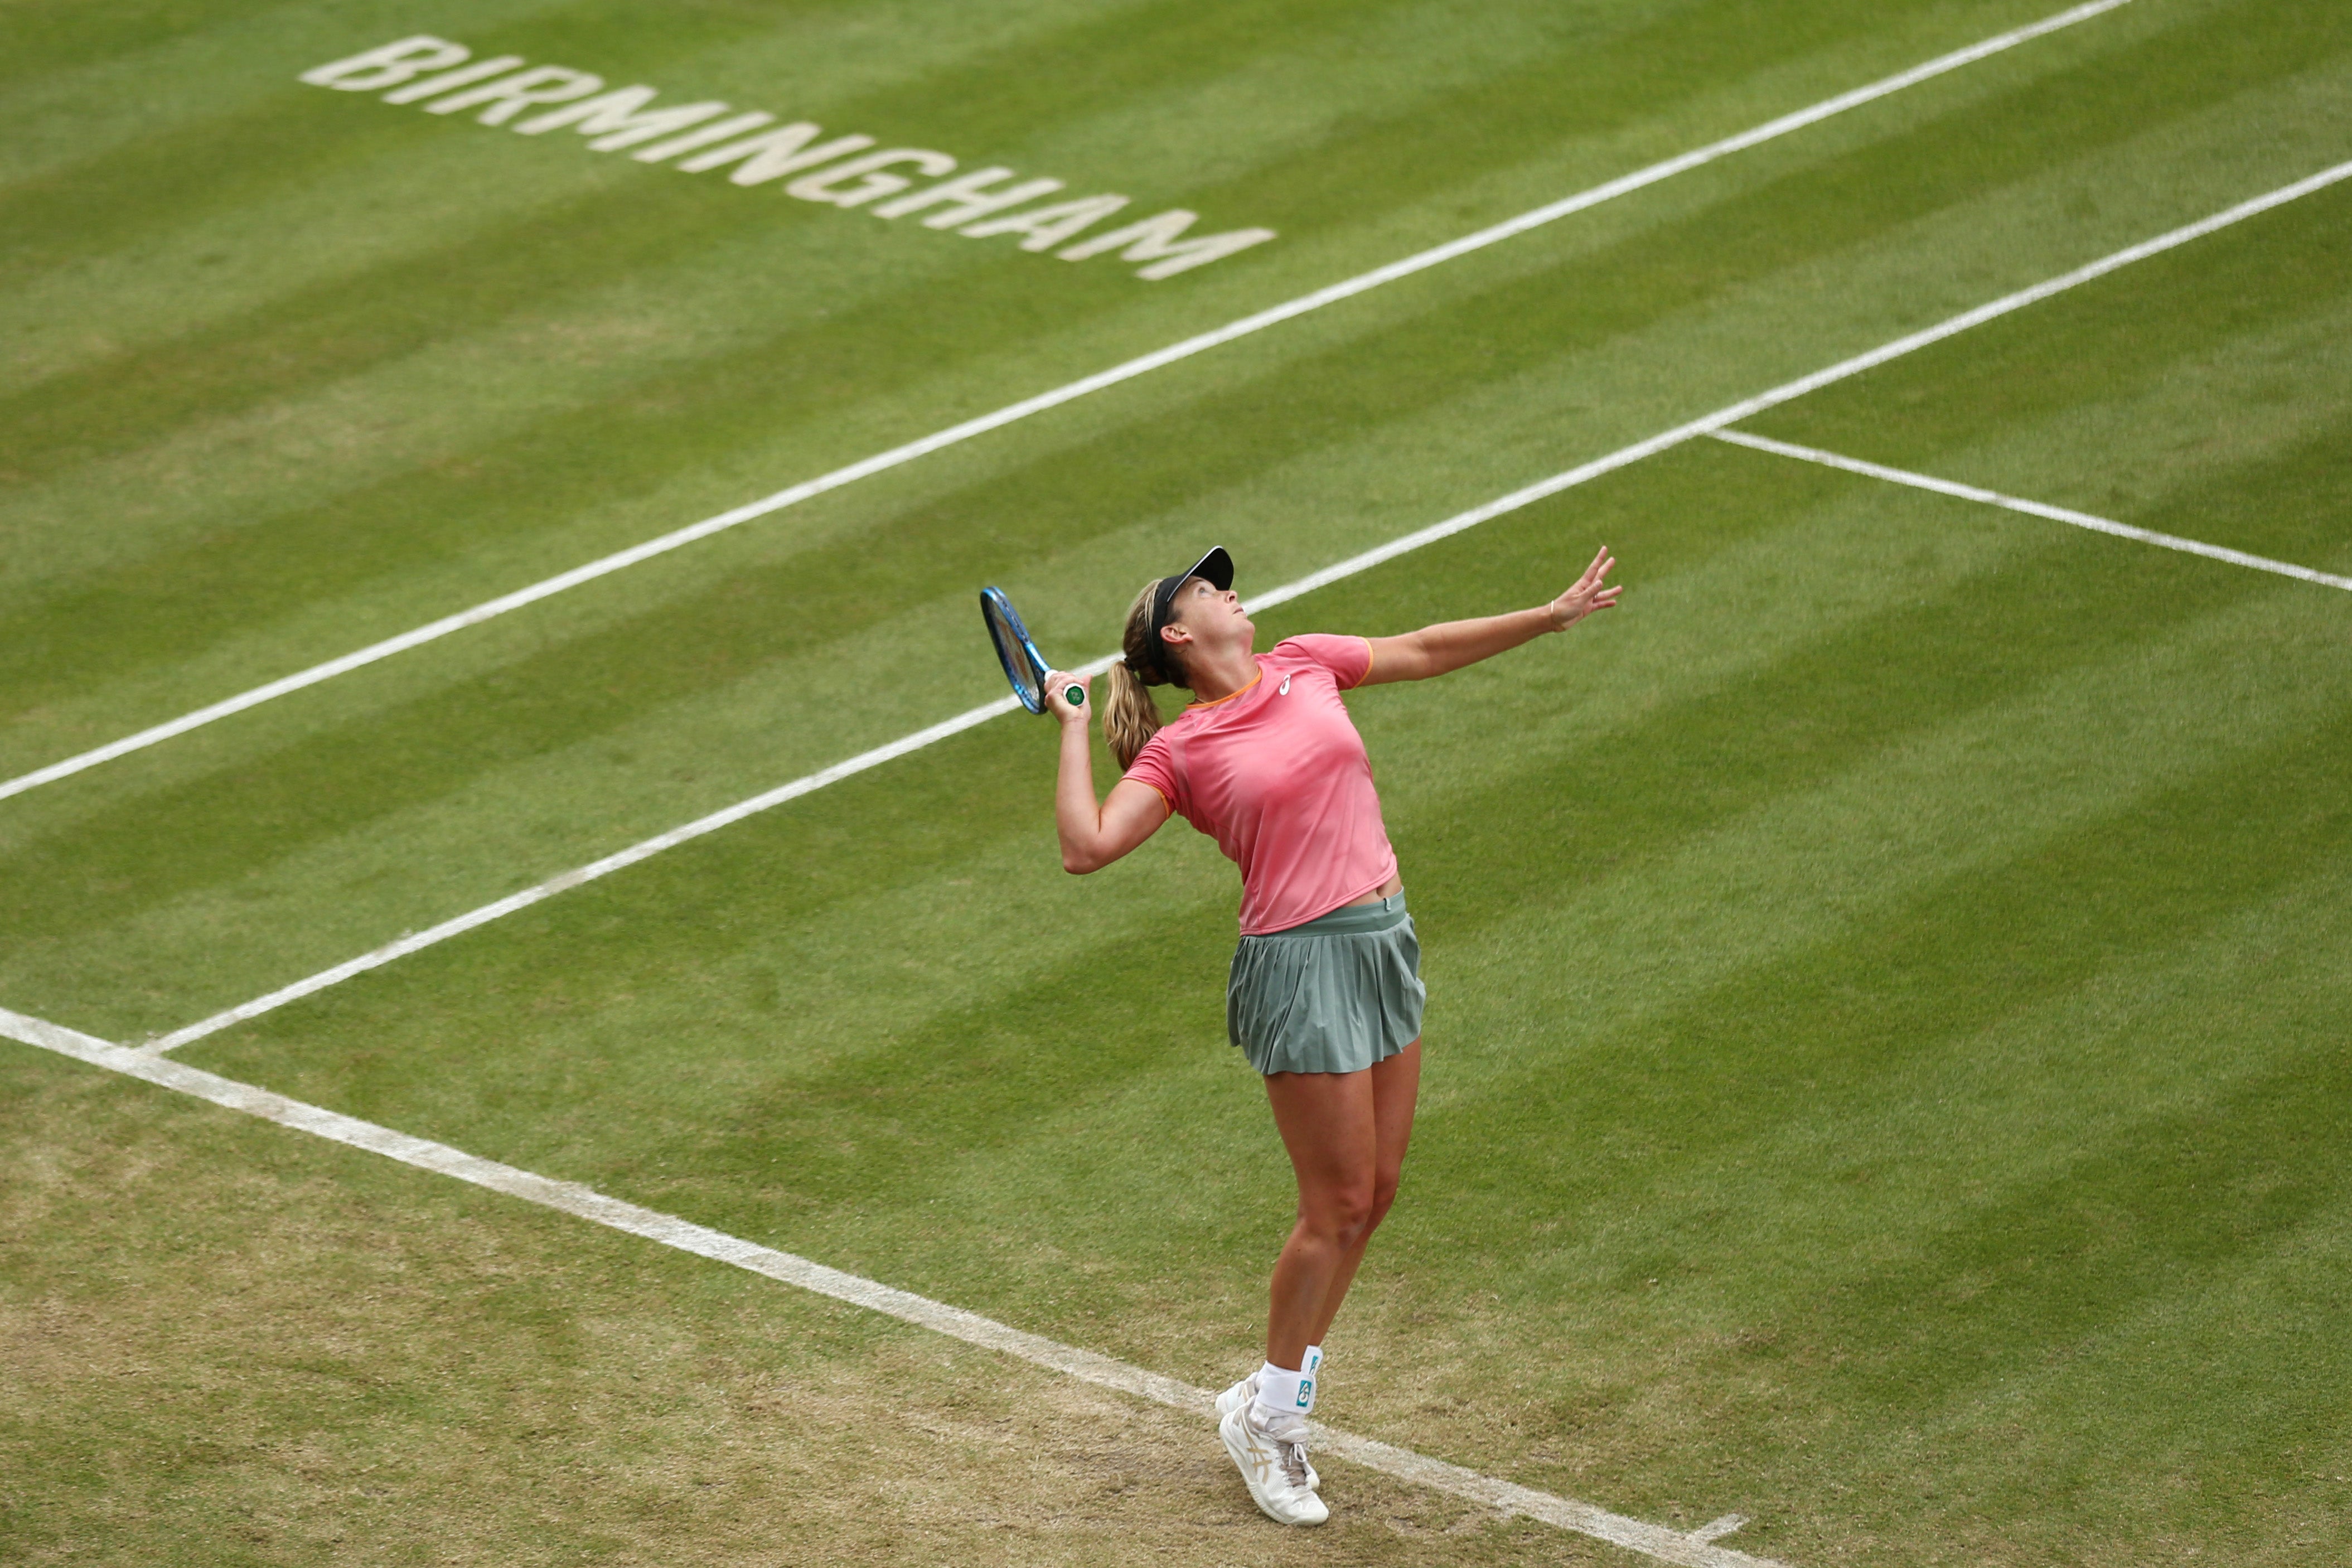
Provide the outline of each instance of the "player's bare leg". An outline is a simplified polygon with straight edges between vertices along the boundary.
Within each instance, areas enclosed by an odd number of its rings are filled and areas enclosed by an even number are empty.
[[[1347,1074],[1276,1074],[1265,1079],[1268,1096],[1299,1184],[1298,1217],[1273,1275],[1265,1365],[1220,1397],[1221,1431],[1262,1510],[1283,1522],[1315,1523],[1327,1516],[1312,1495],[1319,1481],[1306,1459],[1307,1414],[1313,1406],[1319,1371],[1319,1346],[1357,1273],[1370,1237],[1394,1201],[1417,1099],[1421,1048],[1418,1043],[1367,1070]]]

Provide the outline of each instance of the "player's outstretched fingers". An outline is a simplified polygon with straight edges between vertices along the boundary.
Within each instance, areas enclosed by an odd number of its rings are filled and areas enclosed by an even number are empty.
[[[1603,545],[1575,584],[1560,595],[1550,606],[1555,629],[1563,631],[1595,610],[1614,607],[1620,587],[1604,582],[1607,574],[1617,563]]]
[[[1087,723],[1092,705],[1087,699],[1087,678],[1059,671],[1049,671],[1043,683],[1044,695],[1049,710],[1056,718],[1066,722]],[[1081,693],[1081,701],[1075,705],[1068,700],[1067,694],[1074,687]]]

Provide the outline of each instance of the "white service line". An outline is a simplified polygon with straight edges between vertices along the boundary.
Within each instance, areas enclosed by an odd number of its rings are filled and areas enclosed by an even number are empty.
[[[583,1184],[555,1180],[74,1031],[43,1019],[0,1009],[0,1035],[291,1128],[545,1206],[685,1252],[714,1259],[1103,1386],[1213,1419],[1212,1393],[1105,1355],[1015,1329],[982,1316],[598,1193]],[[1746,1521],[1734,1514],[1689,1534],[1608,1511],[1586,1502],[1522,1487],[1412,1451],[1315,1424],[1315,1444],[1322,1452],[1511,1514],[1524,1515],[1687,1568],[1779,1568],[1778,1564],[1712,1544],[1717,1536]]]
[[[1999,508],[2326,586],[2352,591],[2352,579],[2273,559],[1960,483],[1735,430],[1722,428],[1710,433],[1715,438],[1739,446]]]
[[[2091,0],[2033,23],[2001,34],[1731,136],[1529,211],[1512,218],[871,457],[360,649],[259,686],[99,747],[0,783],[1,800],[407,650],[961,442],[1435,266],[1802,128],[2128,4],[2130,0]]]
[[[1552,476],[1244,601],[1253,614],[1415,550],[1781,404],[2350,177],[2350,161],[2098,260]],[[141,1048],[151,1054],[167,1052],[616,869],[761,811],[957,733],[1018,708],[1008,696],[660,835],[604,858],[156,1038]],[[1118,657],[1112,654],[1078,668],[1074,673],[1099,674]]]

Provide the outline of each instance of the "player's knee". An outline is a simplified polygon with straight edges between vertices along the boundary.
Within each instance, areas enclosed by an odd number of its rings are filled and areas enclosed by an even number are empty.
[[[1318,1226],[1342,1248],[1350,1247],[1361,1241],[1377,1223],[1374,1184],[1368,1182],[1360,1184],[1354,1184],[1329,1192],[1319,1205],[1321,1225]]]

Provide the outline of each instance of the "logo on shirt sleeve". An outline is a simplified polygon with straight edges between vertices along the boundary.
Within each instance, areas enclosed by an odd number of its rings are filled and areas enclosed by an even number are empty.
[[[1277,695],[1286,695],[1290,688],[1291,677],[1286,672],[1277,689]]]

